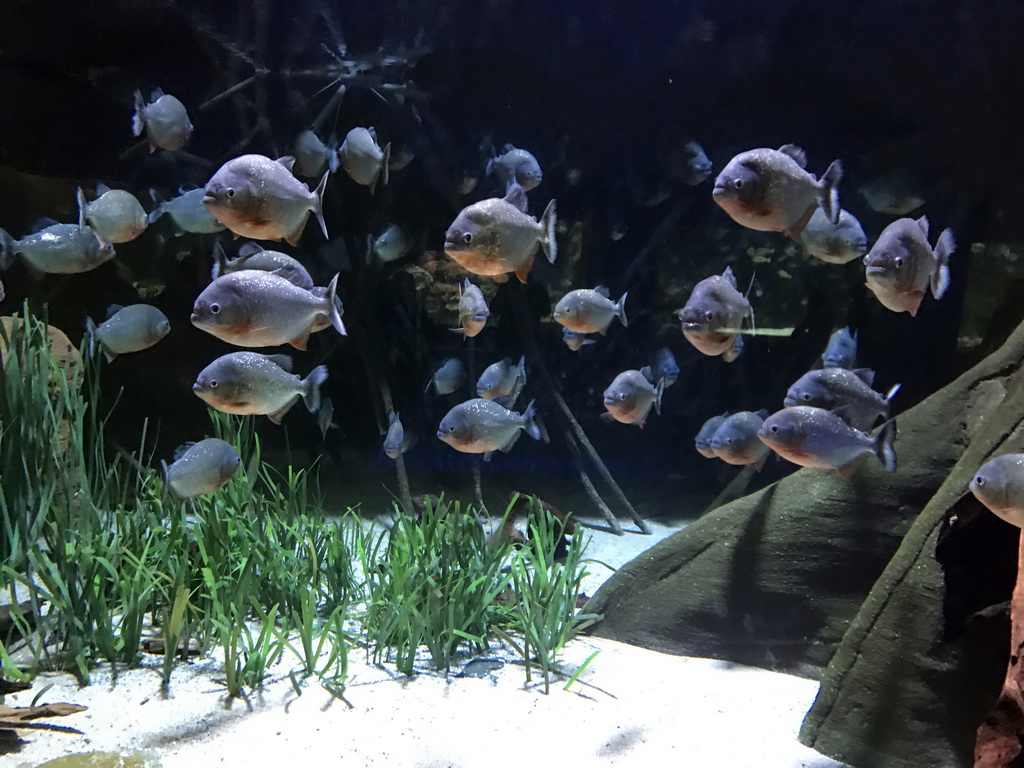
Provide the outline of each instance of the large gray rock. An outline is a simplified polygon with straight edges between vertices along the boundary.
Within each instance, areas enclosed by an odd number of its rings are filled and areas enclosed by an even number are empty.
[[[849,480],[819,470],[801,470],[761,491],[718,508],[626,565],[600,589],[584,610],[605,615],[591,633],[665,652],[725,659],[817,676],[831,659],[858,610],[910,528],[973,441],[999,430],[991,421],[996,417],[1009,429],[1020,420],[1024,406],[1012,413],[1000,405],[1006,392],[1019,385],[1024,354],[1024,326],[995,353],[919,405],[898,417],[898,472],[887,475],[872,459]],[[941,594],[931,595],[941,606]]]

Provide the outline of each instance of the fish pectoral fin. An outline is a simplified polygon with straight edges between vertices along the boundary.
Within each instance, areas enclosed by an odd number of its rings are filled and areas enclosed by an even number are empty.
[[[290,233],[287,234],[284,239],[290,245],[294,247],[298,246],[302,236],[308,217],[308,215],[303,218],[298,227]]]
[[[273,413],[267,414],[268,418],[275,424],[280,425],[284,417],[291,408],[295,401],[294,400],[278,411]]]
[[[494,452],[492,451],[488,451],[483,454],[483,459],[485,462],[489,462]]]
[[[863,462],[865,457],[862,455],[845,465],[836,468],[836,473],[842,478],[847,479],[851,477]]]
[[[522,284],[526,284],[531,270],[533,266],[533,257],[524,265],[513,272]]]
[[[288,342],[292,346],[304,352],[307,349],[310,332],[310,328],[306,328],[300,335]]]

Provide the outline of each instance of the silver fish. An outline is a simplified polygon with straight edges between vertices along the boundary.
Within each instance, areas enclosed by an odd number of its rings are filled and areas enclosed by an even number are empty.
[[[264,355],[252,352],[234,352],[218,358],[200,372],[193,386],[194,393],[215,409],[227,413],[249,415],[266,415],[278,425],[288,411],[301,396],[309,412],[314,413],[320,408],[321,400],[320,386],[328,379],[326,366],[317,366],[305,380],[291,373],[293,360],[287,355]]]
[[[389,224],[381,234],[374,239],[368,235],[368,251],[378,261],[385,263],[397,260],[405,256],[413,247],[413,239],[406,231],[396,224]]]
[[[486,461],[495,450],[509,451],[524,430],[534,439],[541,440],[541,431],[536,419],[535,402],[530,403],[522,414],[510,410],[491,400],[477,398],[457,405],[451,409],[441,421],[437,434],[438,438],[463,453],[483,453]]]
[[[887,226],[864,259],[866,270],[866,285],[886,308],[896,312],[908,312],[915,317],[928,287],[936,299],[941,299],[949,285],[949,260],[956,246],[952,230],[947,228],[940,234],[934,249],[928,243],[928,219],[922,216],[917,221],[907,218],[900,219]]]
[[[664,381],[659,381],[656,385],[652,382],[653,374],[648,366],[640,370],[629,370],[619,373],[603,394],[603,403],[610,417],[616,421],[627,424],[635,424],[642,429],[652,406],[659,415],[661,411],[661,400],[664,389]]]
[[[161,201],[148,217],[150,225],[165,214],[170,215],[175,224],[181,231],[195,234],[210,234],[222,231],[226,229],[225,225],[213,217],[203,204],[206,189],[198,188],[180,194],[176,197],[166,201]],[[151,192],[155,199],[155,193]]]
[[[355,127],[349,131],[339,149],[338,154],[340,164],[357,184],[368,187],[372,195],[379,182],[381,186],[386,186],[389,180],[390,142],[382,150],[377,143],[376,131],[372,128]]]
[[[574,351],[578,351],[584,346],[597,343],[594,339],[588,338],[587,334],[574,331],[568,328],[563,327],[562,331],[563,341],[570,350]]]
[[[833,224],[825,213],[824,209],[819,207],[814,212],[805,228],[801,231],[799,240],[810,255],[824,262],[835,264],[844,264],[861,257],[867,252],[867,238],[858,219],[846,210],[840,210],[838,222]]]
[[[891,399],[898,392],[900,385],[894,385],[885,396],[873,389],[874,371],[863,369],[850,370],[834,367],[813,370],[805,374],[790,387],[784,400],[784,407],[811,406],[833,411],[854,428],[864,431],[870,430],[879,418],[888,419]]]
[[[150,103],[146,103],[140,91],[135,91],[135,111],[132,121],[132,131],[134,136],[140,136],[145,130],[151,153],[158,148],[170,151],[179,150],[187,143],[193,133],[193,126],[189,119],[186,108],[179,99],[158,89],[151,94]]]
[[[14,240],[4,231],[0,229],[0,267],[7,268],[14,256],[20,256],[29,269],[37,273],[76,274],[91,271],[113,258],[115,254],[113,246],[100,240],[93,229],[89,225],[69,224],[54,224],[18,240]]]
[[[628,293],[624,293],[618,302],[610,301],[607,287],[599,286],[593,289],[579,289],[571,291],[559,300],[553,313],[553,318],[564,327],[579,333],[597,333],[605,335],[613,319],[617,316],[624,327],[628,326],[625,310],[625,304]]]
[[[325,296],[319,296],[308,290],[302,289],[275,273],[246,269],[219,277],[204,289],[194,304],[191,321],[197,327],[231,344],[254,347],[289,344],[304,351],[312,325],[318,321],[320,315],[326,316],[339,334],[346,335],[336,300],[337,275],[332,279]]]
[[[489,315],[489,309],[481,289],[466,278],[460,287],[459,316],[461,330],[465,338],[475,337],[484,329]]]
[[[671,351],[666,347],[661,347],[651,358],[651,369],[654,375],[654,381],[664,380],[666,388],[670,387],[677,381],[680,371],[677,361]]]
[[[337,153],[336,138],[331,136],[326,146],[312,129],[306,129],[297,136],[293,149],[295,160],[294,170],[296,174],[308,178],[320,178],[327,169],[334,173],[339,169],[339,161]]]
[[[117,244],[131,241],[141,235],[148,225],[147,214],[135,196],[124,190],[112,190],[99,183],[95,189],[99,197],[91,202],[87,202],[81,189],[77,190],[78,203],[83,223],[90,224],[99,238],[105,242]]]
[[[835,470],[841,477],[849,477],[867,455],[874,455],[886,470],[892,472],[896,470],[896,456],[893,445],[896,434],[895,420],[887,422],[873,436],[852,427],[836,414],[820,408],[799,406],[778,411],[767,418],[758,433],[759,437],[773,450],[785,459],[805,467]]]
[[[446,232],[444,249],[447,255],[470,272],[491,277],[513,272],[522,283],[526,282],[538,249],[543,248],[549,262],[554,263],[557,256],[555,236],[556,218],[555,200],[550,201],[539,222],[526,213],[526,194],[518,184],[513,184],[504,198],[490,198],[475,203],[463,209]]]
[[[398,414],[392,410],[388,415],[389,425],[383,444],[383,449],[385,453],[389,458],[396,459],[402,454],[406,452],[410,446],[404,428]]]
[[[86,317],[86,330],[89,343],[89,352],[90,356],[101,349],[108,362],[123,354],[145,350],[155,345],[169,333],[170,325],[166,316],[157,308],[147,304],[137,304],[124,307],[113,305],[108,309],[107,319],[101,324],[97,326],[91,318]]]
[[[513,365],[511,359],[507,358],[492,364],[486,368],[479,378],[476,384],[476,390],[478,397],[489,399],[500,397],[508,397],[510,402],[514,402],[526,382],[525,356],[521,356],[517,365]]]
[[[215,438],[208,438],[195,443],[186,443],[175,452],[173,463],[168,466],[165,462],[161,462],[165,478],[165,484],[172,496],[179,501],[193,498],[215,492],[224,486],[235,476],[241,465],[241,459],[233,447],[225,441]]]
[[[248,154],[229,160],[212,176],[205,188],[203,204],[211,215],[237,235],[259,240],[284,240],[293,245],[298,245],[310,213],[314,214],[322,229],[325,239],[329,239],[322,213],[322,199],[329,173],[325,173],[319,185],[313,192],[292,174],[291,170],[294,160],[290,155],[275,161],[262,155]]]
[[[730,415],[723,419],[710,439],[710,448],[713,455],[732,465],[752,465],[760,472],[772,450],[758,437],[758,432],[769,414],[765,409],[757,412],[741,411]]]
[[[1002,519],[1015,526],[1024,528],[1024,454],[1020,453],[1003,454],[987,462],[977,471],[969,486],[972,493],[988,509]]]
[[[529,191],[537,187],[543,179],[543,175],[540,165],[535,156],[526,150],[517,148],[510,144],[506,144],[503,148],[501,155],[492,157],[488,162],[485,171],[488,176],[496,174],[505,187],[514,182],[518,183],[525,191]]]
[[[436,370],[427,385],[425,391],[429,390],[431,383],[434,387],[436,395],[445,395],[450,394],[459,388],[466,379],[466,368],[460,360],[453,358],[449,358]]]
[[[785,232],[796,240],[820,201],[829,220],[837,222],[840,210],[837,186],[843,175],[842,164],[837,160],[832,163],[819,181],[805,170],[806,156],[802,148],[787,143],[778,149],[760,148],[737,154],[716,178],[713,199],[736,222],[753,230]]]
[[[310,291],[314,286],[311,276],[299,261],[281,252],[265,249],[257,243],[247,243],[240,247],[237,256],[231,260],[227,258],[222,246],[216,243],[213,254],[214,262],[211,279],[215,280],[220,276],[243,270],[257,270],[275,273],[297,286]]]
[[[695,437],[695,448],[701,455],[707,458],[716,458],[715,452],[711,445],[711,441],[714,435],[717,430],[729,415],[729,411],[719,416],[714,416],[708,419],[702,426]]]
[[[701,281],[695,286],[685,307],[676,313],[682,325],[684,335],[697,350],[708,356],[720,356],[727,362],[733,362],[739,355],[742,348],[742,337],[738,332],[745,318],[753,315],[747,299],[738,291],[731,267],[727,267],[721,276],[712,276]]]
[[[856,367],[856,357],[857,347],[856,334],[852,334],[847,326],[834,332],[831,336],[822,357],[823,366],[827,368],[834,367],[839,368],[852,369]]]

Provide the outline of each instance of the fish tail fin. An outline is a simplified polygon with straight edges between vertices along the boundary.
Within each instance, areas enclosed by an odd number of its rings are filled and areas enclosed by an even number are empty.
[[[950,257],[956,247],[955,239],[952,230],[947,228],[940,234],[933,253],[937,263],[937,268],[931,279],[931,290],[935,299],[941,299],[948,288],[950,280],[949,267]]]
[[[383,149],[383,156],[381,162],[381,168],[377,186],[382,188],[387,186],[389,182],[389,166],[391,151],[391,143],[389,142]]]
[[[537,419],[538,419],[535,403],[537,401],[533,400],[528,405],[522,416],[525,430],[534,440],[542,440],[542,431]]]
[[[824,210],[832,224],[837,224],[841,211],[838,192],[838,185],[843,176],[843,169],[842,162],[837,159],[826,170],[819,183],[822,196],[821,203]]]
[[[86,318],[86,334],[88,342],[87,354],[91,358],[95,356],[96,351],[100,346],[97,334],[98,329],[95,323],[88,315]]]
[[[14,248],[14,240],[6,230],[0,227],[0,270],[8,270],[13,263],[15,255]]]
[[[744,346],[743,335],[737,334],[734,344],[731,348],[722,354],[722,358],[724,362],[729,363],[734,362],[741,354]]]
[[[347,332],[341,318],[343,308],[336,295],[337,285],[340,273],[337,273],[329,284],[325,300],[328,306],[327,315],[332,325],[341,335],[346,336]]]
[[[214,262],[211,272],[211,280],[215,280],[224,274],[224,266],[227,259],[225,251],[220,243],[215,243],[212,254]]]
[[[544,212],[540,223],[542,227],[543,233],[541,240],[541,245],[548,260],[551,265],[555,263],[557,256],[556,229],[557,217],[556,206],[556,202],[553,198],[548,204]]]
[[[144,99],[140,90],[135,90],[134,95],[134,112],[132,120],[132,132],[133,136],[140,136],[143,131],[142,111],[145,105]]]
[[[331,174],[330,168],[324,174],[322,178],[314,192],[315,196],[315,206],[313,210],[316,218],[321,227],[325,240],[329,240],[329,236],[327,230],[323,214],[323,197],[328,179]]]
[[[338,139],[336,134],[332,133],[326,145],[328,152],[328,168],[331,173],[336,173],[340,167],[339,144]]]
[[[628,295],[628,291],[622,294],[622,296],[615,306],[615,312],[624,327],[628,327],[628,322],[625,309],[626,303],[626,299]]]
[[[894,442],[897,432],[895,419],[891,419],[884,424],[874,438],[874,453],[887,472],[895,472],[897,467],[897,459],[894,447]]]
[[[81,187],[76,187],[76,200],[78,207],[78,224],[81,229],[85,224],[85,214],[87,202]]]
[[[662,398],[666,385],[664,376],[659,379],[655,388],[655,397],[653,405],[656,413],[659,415],[661,414],[661,406]]]
[[[897,394],[901,387],[901,384],[897,383],[891,387],[885,397],[886,403],[889,403],[896,394]]]
[[[302,383],[303,387],[302,397],[309,412],[314,413],[320,409],[322,400],[320,389],[322,385],[328,378],[328,372],[325,365],[320,365],[315,368]]]

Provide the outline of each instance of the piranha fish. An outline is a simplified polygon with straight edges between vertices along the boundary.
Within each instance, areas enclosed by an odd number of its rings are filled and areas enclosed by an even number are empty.
[[[450,394],[459,388],[466,379],[466,370],[464,365],[459,359],[449,358],[436,370],[424,389],[425,393],[433,384],[436,395],[445,395]]]
[[[86,317],[86,329],[89,345],[90,356],[100,349],[108,362],[123,354],[145,350],[155,345],[169,333],[170,325],[166,316],[157,308],[147,304],[137,304],[124,307],[115,304],[108,308],[106,321],[97,326],[91,318]]]
[[[761,440],[782,457],[804,467],[835,470],[841,477],[850,477],[867,455],[874,455],[886,470],[893,473],[896,469],[896,456],[893,446],[896,434],[895,420],[888,421],[873,436],[849,426],[840,416],[824,409],[797,405],[775,413],[767,418],[758,433]]]
[[[322,212],[322,199],[329,173],[325,173],[317,188],[312,192],[291,173],[294,158],[289,156],[274,160],[262,155],[248,154],[229,160],[214,174],[206,185],[202,202],[208,212],[236,235],[259,240],[284,240],[293,245],[298,245],[310,213],[314,214],[321,227],[325,239],[329,239]]]
[[[379,182],[381,186],[387,186],[389,179],[390,142],[382,150],[378,145],[375,128],[355,127],[348,132],[338,151],[338,158],[341,166],[357,184],[368,187],[372,195]]]
[[[337,153],[336,137],[332,136],[326,145],[320,139],[312,129],[306,129],[297,136],[293,149],[295,160],[294,170],[296,174],[308,178],[319,178],[327,169],[333,174],[339,169],[339,159]]]
[[[714,200],[736,222],[753,230],[785,232],[796,241],[819,203],[824,209],[829,222],[837,223],[840,211],[837,186],[843,176],[842,163],[837,160],[830,165],[820,181],[805,170],[806,156],[802,148],[787,143],[778,149],[760,148],[741,153],[732,158],[716,179],[713,195]]]
[[[158,89],[153,91],[147,105],[140,91],[136,90],[134,95],[135,103],[135,111],[132,121],[132,131],[134,136],[140,136],[145,131],[151,153],[159,148],[170,151],[179,150],[187,143],[193,133],[193,126],[189,119],[186,108],[179,99]]]
[[[460,329],[465,338],[475,337],[482,331],[489,316],[489,309],[481,289],[466,278],[460,288],[459,311]]]
[[[190,191],[183,192],[176,197],[165,201],[161,200],[152,189],[150,193],[158,205],[148,216],[148,222],[152,224],[165,214],[169,215],[178,229],[182,232],[197,234],[210,234],[222,231],[226,229],[225,225],[213,217],[205,207],[203,201],[206,189],[198,188]]]
[[[311,290],[314,286],[311,276],[299,261],[282,252],[266,249],[256,243],[246,243],[239,248],[238,255],[232,259],[227,258],[222,246],[217,242],[213,251],[214,264],[210,279],[215,280],[223,275],[245,270],[256,270],[275,273],[300,288]]]
[[[367,238],[369,254],[379,262],[386,263],[397,260],[405,256],[413,248],[413,239],[406,231],[396,224],[391,224],[375,239],[368,235]]]
[[[906,216],[924,205],[926,201],[917,193],[921,184],[903,169],[898,169],[875,178],[859,188],[858,192],[874,211],[897,216]]]
[[[437,434],[439,439],[461,452],[468,453],[483,453],[485,461],[489,460],[492,453],[496,450],[507,452],[513,447],[521,431],[526,431],[533,439],[540,440],[542,436],[540,427],[536,420],[536,405],[532,400],[522,414],[510,410],[491,400],[477,398],[457,405],[450,410],[440,423]]]
[[[478,397],[488,399],[507,397],[513,404],[526,382],[525,356],[521,356],[518,364],[514,366],[510,358],[505,358],[487,367],[477,381],[476,390]]]
[[[972,493],[985,507],[1002,519],[1015,526],[1024,528],[1024,454],[1019,453],[1003,454],[987,462],[977,471],[969,486]]]
[[[197,327],[231,344],[254,347],[273,346],[287,343],[301,350],[306,348],[313,327],[324,315],[341,335],[346,335],[336,299],[337,274],[332,280],[323,297],[301,288],[277,274],[260,270],[243,269],[217,278],[204,289],[194,304],[191,321]]]
[[[745,318],[752,315],[750,303],[738,290],[731,267],[727,267],[721,276],[712,276],[697,283],[685,307],[677,312],[684,335],[697,350],[708,356],[721,356],[725,362],[733,362],[739,355],[742,349],[742,338],[739,331]]]
[[[413,441],[407,437],[402,423],[397,413],[391,410],[388,414],[389,426],[383,442],[383,448],[385,455],[392,459],[396,459],[410,448]]]
[[[814,212],[806,226],[800,233],[799,240],[810,255],[824,262],[835,264],[844,264],[861,257],[867,252],[867,238],[858,219],[846,210],[841,210],[836,224],[830,221],[824,210],[819,207]]]
[[[716,455],[711,443],[712,438],[717,430],[729,415],[729,411],[719,416],[714,416],[708,419],[702,426],[695,437],[695,448],[701,455],[707,458],[715,458]]]
[[[131,241],[141,235],[148,225],[147,214],[135,196],[124,190],[112,190],[99,183],[95,188],[99,197],[91,202],[87,202],[81,189],[76,190],[82,223],[91,225],[97,236],[105,242],[117,244]]]
[[[522,283],[526,283],[538,249],[542,248],[550,263],[554,263],[557,256],[555,236],[556,214],[555,200],[551,200],[539,222],[526,213],[527,205],[526,195],[521,186],[513,183],[504,198],[490,198],[475,203],[463,209],[446,232],[444,249],[448,256],[472,273],[491,277],[513,272]]]
[[[864,431],[871,430],[878,418],[888,419],[891,399],[901,389],[899,384],[894,385],[885,396],[873,389],[874,371],[867,369],[822,368],[810,371],[797,380],[789,389],[784,400],[784,407],[811,406],[833,411],[854,428]]]
[[[526,150],[517,148],[510,144],[505,144],[502,150],[502,154],[493,157],[488,161],[485,172],[489,176],[495,173],[506,188],[513,182],[518,183],[527,192],[537,187],[543,179],[543,175],[540,165],[535,156]]]
[[[627,370],[618,374],[603,394],[603,403],[611,418],[621,423],[634,424],[642,428],[653,405],[656,413],[661,414],[661,400],[665,385],[663,380],[654,383],[654,376],[650,367],[646,366],[640,370]]]
[[[235,476],[241,465],[241,459],[233,447],[225,441],[215,438],[208,438],[201,441],[186,443],[176,450],[171,466],[161,461],[165,479],[165,484],[174,499],[180,501],[193,498],[215,492],[224,486]]]
[[[101,240],[89,225],[55,223],[18,240],[13,240],[7,232],[0,228],[0,268],[8,268],[15,256],[20,256],[32,273],[75,274],[91,271],[113,258],[115,254],[114,246]]]
[[[666,388],[670,387],[677,381],[680,371],[677,361],[671,351],[666,347],[661,347],[651,358],[651,369],[654,375],[655,380],[663,380]]]
[[[856,357],[857,347],[856,334],[851,334],[849,327],[845,327],[834,332],[831,336],[822,357],[823,366],[827,368],[837,368],[852,369],[856,367]]]
[[[713,168],[712,163],[702,146],[697,142],[690,139],[684,146],[686,172],[682,176],[681,180],[689,186],[697,186],[711,176]]]
[[[896,312],[908,312],[915,317],[928,287],[936,300],[941,299],[949,285],[949,259],[956,247],[952,230],[947,228],[941,232],[934,249],[928,244],[928,219],[922,216],[917,221],[907,218],[899,219],[885,228],[864,259],[866,267],[866,285],[886,308]]]
[[[625,303],[628,293],[624,293],[617,303],[609,300],[609,290],[603,286],[592,289],[579,289],[571,291],[559,300],[553,313],[553,318],[564,327],[579,333],[598,333],[605,336],[613,318],[618,317],[624,327],[628,326],[625,310]]]
[[[562,333],[563,341],[570,350],[575,351],[579,351],[583,346],[595,344],[596,340],[589,338],[587,334],[578,332],[565,327],[563,327]]]
[[[766,409],[755,412],[741,411],[725,417],[713,434],[710,440],[710,448],[713,455],[732,465],[752,465],[760,472],[772,450],[758,437],[758,432],[769,414]]]
[[[212,407],[224,413],[251,415],[266,415],[277,425],[298,399],[302,398],[308,410],[313,413],[319,410],[321,403],[320,387],[328,377],[326,365],[317,366],[305,380],[292,373],[292,359],[286,355],[264,355],[248,351],[231,353],[218,358],[200,372],[193,386],[194,393]]]

